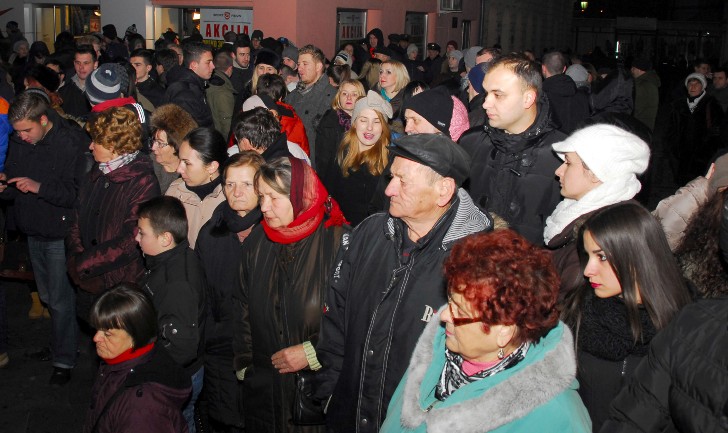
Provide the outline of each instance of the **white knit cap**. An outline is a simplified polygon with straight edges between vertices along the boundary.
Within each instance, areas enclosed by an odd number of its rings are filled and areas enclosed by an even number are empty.
[[[562,160],[565,152],[576,152],[581,159],[596,176],[600,180],[604,182],[625,176],[641,174],[647,169],[650,157],[650,150],[647,144],[637,136],[619,127],[608,124],[595,124],[576,131],[564,141],[552,145],[553,149]]]
[[[707,86],[707,81],[704,75],[700,73],[697,72],[689,74],[685,80],[685,86],[687,87],[689,81],[694,79],[700,81],[703,87],[703,90],[705,90]]]

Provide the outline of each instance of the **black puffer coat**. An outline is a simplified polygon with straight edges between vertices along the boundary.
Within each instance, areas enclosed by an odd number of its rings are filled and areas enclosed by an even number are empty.
[[[638,366],[635,373],[612,403],[610,418],[601,429],[602,433],[663,432],[681,432],[686,433],[709,432],[728,432],[728,330],[728,298],[704,300],[685,307],[662,332],[653,339],[647,356]]]
[[[178,365],[182,366],[190,377],[203,366],[203,342],[206,314],[206,281],[200,262],[186,240],[173,248],[155,256],[145,256],[148,271],[142,281],[142,287],[151,295],[158,318],[159,338],[157,344],[165,348]]]
[[[260,433],[293,431],[289,423],[294,392],[294,374],[281,375],[273,366],[271,360],[272,355],[282,349],[309,341],[315,346],[318,341],[324,294],[327,287],[339,248],[348,236],[348,229],[342,226],[327,228],[322,223],[310,236],[291,244],[281,244],[270,241],[260,225],[255,228],[244,244],[243,256],[240,267],[240,283],[233,294],[234,321],[234,367],[236,371],[246,368],[245,377],[242,383],[245,426],[246,431]],[[295,431],[323,431],[323,427],[299,428]],[[280,292],[285,293],[285,303],[281,302]],[[288,326],[284,325],[284,304]]]
[[[211,110],[207,102],[205,91],[205,81],[188,68],[179,67],[171,69],[167,75],[167,86],[164,98],[163,103],[173,103],[178,105],[190,114],[197,123],[199,127],[214,127],[213,119]]]
[[[124,432],[147,433],[180,433],[188,431],[187,424],[182,415],[182,408],[188,399],[191,391],[190,378],[180,366],[176,365],[168,353],[156,344],[151,351],[139,357],[113,365],[101,363],[91,393],[91,401],[86,417],[82,433],[115,433]],[[124,389],[112,402],[111,399],[119,389]],[[108,409],[103,412],[108,402]]]
[[[197,240],[195,250],[203,266],[208,284],[207,302],[208,308],[205,330],[204,388],[210,416],[218,422],[231,426],[241,426],[243,413],[240,406],[238,396],[240,386],[233,371],[233,313],[232,294],[235,287],[239,285],[239,268],[242,256],[241,242],[238,236],[238,232],[244,231],[260,221],[261,213],[257,208],[244,218],[237,215],[225,201],[218,206],[210,219],[200,230]]]
[[[562,162],[552,150],[551,145],[566,138],[564,134],[555,129],[550,120],[548,99],[542,94],[538,103],[538,115],[533,125],[521,134],[508,134],[503,130],[491,127],[487,123],[484,127],[471,129],[460,138],[459,143],[470,155],[472,160],[469,180],[464,184],[476,204],[502,217],[509,223],[510,227],[536,245],[542,245],[546,218],[550,215],[560,200],[560,186],[554,172]]]

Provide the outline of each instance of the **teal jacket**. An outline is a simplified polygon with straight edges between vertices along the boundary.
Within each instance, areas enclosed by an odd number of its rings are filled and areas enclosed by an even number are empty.
[[[577,392],[578,383],[575,378],[576,366],[572,334],[564,324],[560,323],[536,344],[532,344],[524,360],[509,369],[461,387],[444,401],[436,400],[434,390],[445,364],[445,329],[439,321],[433,320],[426,328],[419,340],[406,373],[392,398],[381,433],[405,432],[456,433],[494,432],[591,433],[591,420]]]

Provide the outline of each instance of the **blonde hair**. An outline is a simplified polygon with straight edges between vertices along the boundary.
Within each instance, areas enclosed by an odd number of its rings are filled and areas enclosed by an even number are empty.
[[[390,60],[385,61],[380,65],[380,69],[388,64],[391,65],[396,76],[396,79],[394,93],[398,92],[406,86],[410,81],[409,74],[404,64],[398,61],[390,59]],[[377,88],[380,88],[379,84],[377,84]]]
[[[358,94],[357,99],[366,95],[366,92],[362,84],[359,80],[351,79],[343,80],[340,84],[331,105],[332,109],[337,110],[344,110],[340,105],[339,101],[343,86],[348,84],[356,87]]]
[[[389,145],[391,133],[387,120],[381,112],[373,110],[379,119],[382,126],[382,132],[380,137],[374,145],[368,150],[361,152],[359,150],[359,140],[356,133],[356,119],[352,119],[352,126],[344,136],[340,144],[337,156],[337,161],[342,171],[344,177],[349,177],[349,170],[356,171],[364,164],[367,164],[370,175],[377,176],[382,174],[388,163],[388,151],[387,146]]]

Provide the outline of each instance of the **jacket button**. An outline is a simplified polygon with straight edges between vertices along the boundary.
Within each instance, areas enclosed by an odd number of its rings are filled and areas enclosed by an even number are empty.
[[[62,222],[63,221],[66,221],[67,217],[65,215],[61,217]]]
[[[363,418],[360,420],[360,424],[363,426],[366,426],[368,424],[368,420],[367,418]]]
[[[367,354],[369,355],[367,356],[372,356],[374,355],[374,351],[372,350],[368,350]]]

